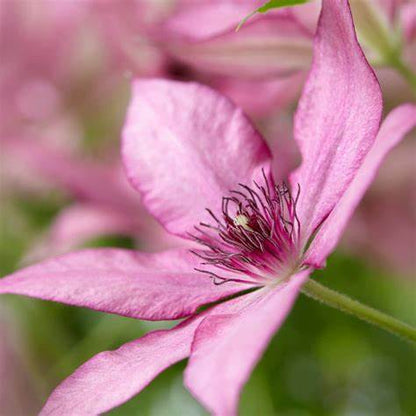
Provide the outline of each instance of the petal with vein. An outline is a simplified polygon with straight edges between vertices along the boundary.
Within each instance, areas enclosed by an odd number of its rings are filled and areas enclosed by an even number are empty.
[[[226,195],[241,182],[248,184],[260,176],[262,167],[269,171],[270,153],[268,147],[242,112],[233,103],[210,88],[194,83],[185,83],[163,80],[136,80],[133,84],[133,94],[123,132],[123,144],[122,153],[128,176],[134,187],[140,191],[143,197],[142,201],[149,210],[165,227],[168,231],[186,237],[200,221],[212,221],[205,209],[209,208],[215,212],[220,210],[222,197]]]
[[[233,294],[248,287],[232,283],[218,286],[207,276],[192,270],[199,264],[195,256],[184,250],[171,250],[153,254],[119,249],[91,249],[63,255],[23,269],[0,280],[0,294],[18,294],[121,315],[146,320],[165,320],[182,318],[190,315],[201,306]]]
[[[199,401],[203,403],[210,412],[219,415],[233,415],[237,413],[239,395],[243,386],[274,333],[283,323],[294,303],[301,286],[310,272],[305,270],[291,277],[290,281],[286,286],[276,289],[263,289],[238,298],[219,306],[212,314],[203,320],[196,331],[191,354],[185,375],[185,382],[187,387]]]
[[[347,0],[334,1],[324,0],[315,40],[313,65],[301,97],[295,118],[295,127],[294,136],[300,148],[303,160],[301,166],[291,175],[290,180],[293,190],[300,186],[300,195],[298,203],[298,215],[303,228],[303,237],[304,243],[327,216],[345,192],[375,140],[378,131],[382,108],[381,91],[377,80],[371,68],[367,62],[357,41]]]
[[[151,382],[157,375],[168,367],[185,358],[189,355],[195,329],[200,320],[192,318],[187,321],[169,330],[160,330],[152,332],[139,339],[123,345],[119,349],[112,351],[106,351],[98,354],[85,363],[55,389],[49,398],[40,414],[44,416],[61,415],[72,416],[100,414],[122,404],[137,394]]]
[[[363,163],[349,187],[320,229],[307,252],[305,262],[316,267],[322,267],[326,258],[335,247],[350,218],[365,192],[372,182],[382,161],[391,149],[400,142],[402,138],[416,126],[416,106],[412,104],[404,104],[391,112],[384,121],[382,125],[374,145],[366,157]]]

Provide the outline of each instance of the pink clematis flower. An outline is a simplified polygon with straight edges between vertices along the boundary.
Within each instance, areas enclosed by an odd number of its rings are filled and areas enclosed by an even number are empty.
[[[143,202],[169,232],[196,243],[194,250],[172,250],[152,255],[116,249],[82,251],[53,259],[22,270],[0,281],[0,293],[21,294],[148,320],[188,318],[172,329],[155,331],[114,351],[100,353],[83,365],[54,391],[43,409],[43,414],[99,414],[121,404],[139,392],[158,374],[173,363],[189,357],[185,378],[186,387],[215,415],[232,415],[236,413],[241,389],[273,334],[283,323],[304,283],[314,268],[323,266],[385,155],[415,123],[416,107],[406,104],[393,111],[379,128],[382,106],[379,85],[357,42],[347,1],[324,0],[315,42],[314,62],[295,117],[295,138],[303,157],[301,166],[290,174],[287,186],[277,174],[280,162],[277,156],[273,158],[263,140],[240,110],[224,97],[202,85],[161,80],[136,81],[124,131],[123,156],[129,178],[142,195]],[[216,301],[224,301],[201,312],[198,308]]]

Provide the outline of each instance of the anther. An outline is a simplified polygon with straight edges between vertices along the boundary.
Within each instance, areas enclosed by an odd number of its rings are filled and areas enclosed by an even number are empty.
[[[218,214],[207,208],[208,213],[212,220],[211,224],[203,222],[196,227],[197,235],[192,236],[196,242],[205,247],[192,252],[202,260],[203,269],[195,269],[211,276],[216,284],[220,284],[231,281],[251,283],[268,281],[295,260],[298,255],[298,244],[300,233],[300,223],[296,213],[296,207],[300,191],[299,186],[295,198],[292,198],[289,188],[285,183],[277,185],[263,173],[264,184],[254,183],[253,187],[239,183],[239,190],[230,190],[230,196],[223,196],[221,210]],[[228,275],[229,271],[237,277],[231,279]],[[224,272],[228,272],[226,277],[221,276]]]

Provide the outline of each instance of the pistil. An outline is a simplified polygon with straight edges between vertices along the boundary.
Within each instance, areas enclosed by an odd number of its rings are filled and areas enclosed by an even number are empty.
[[[208,223],[201,223],[195,227],[195,232],[191,237],[204,248],[191,251],[202,260],[201,268],[195,269],[211,276],[215,284],[220,284],[233,281],[265,284],[280,276],[297,261],[299,253],[298,245],[300,233],[300,223],[296,214],[296,206],[300,190],[298,189],[295,199],[285,183],[277,184],[263,172],[263,185],[253,181],[253,187],[241,183],[237,189],[231,191],[229,196],[223,196],[221,213],[217,215],[211,210],[207,209],[212,221]]]

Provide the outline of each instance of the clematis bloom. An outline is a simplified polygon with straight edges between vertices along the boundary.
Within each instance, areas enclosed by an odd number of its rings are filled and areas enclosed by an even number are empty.
[[[349,218],[372,179],[384,156],[415,123],[416,107],[406,104],[393,111],[379,128],[382,106],[379,85],[356,40],[348,3],[326,0],[323,5],[314,47],[314,62],[295,117],[295,138],[302,155],[302,164],[289,175],[286,185],[279,176],[279,157],[272,158],[266,144],[241,111],[227,99],[205,86],[161,80],[140,80],[133,83],[133,95],[123,134],[123,158],[130,181],[141,194],[143,202],[169,232],[196,244],[192,251],[182,249],[150,254],[114,249],[87,250],[55,258],[22,270],[0,281],[0,293],[16,293],[143,319],[154,320],[188,318],[174,328],[152,332],[113,351],[100,353],[83,365],[54,391],[43,409],[43,414],[99,414],[121,404],[139,392],[158,374],[173,363],[189,357],[185,378],[186,387],[212,414],[235,415],[241,389],[272,335],[282,324],[304,283],[314,268],[323,266],[326,258],[334,248]],[[199,307],[218,301],[223,301],[200,312]]]

